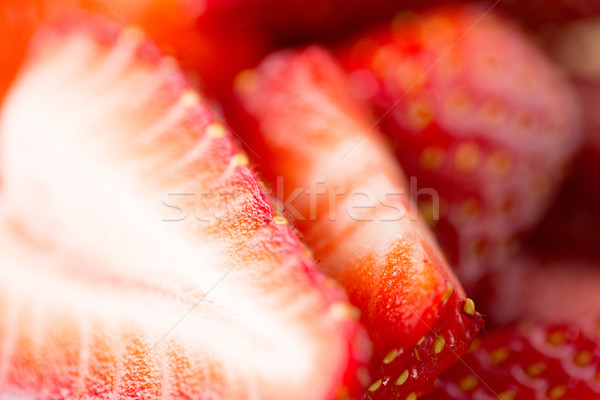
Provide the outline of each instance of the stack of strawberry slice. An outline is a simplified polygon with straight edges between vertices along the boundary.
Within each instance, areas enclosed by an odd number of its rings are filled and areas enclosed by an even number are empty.
[[[586,54],[584,66],[568,57],[577,47],[593,53],[599,3],[589,0],[576,7],[561,1],[550,2],[545,13],[532,13],[537,1],[502,5],[504,15],[482,4],[418,5],[402,1],[333,0],[279,3],[268,0],[153,0],[146,3],[93,0],[30,0],[0,3],[0,33],[5,37],[0,56],[0,399],[196,399],[233,400],[600,399],[599,272],[597,188],[589,185],[600,165],[595,158],[599,76],[594,54]],[[519,17],[537,42],[509,18]]]

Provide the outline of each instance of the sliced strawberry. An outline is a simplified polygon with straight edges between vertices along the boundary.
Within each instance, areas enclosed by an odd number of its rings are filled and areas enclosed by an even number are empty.
[[[473,347],[462,361],[442,374],[436,384],[436,390],[421,399],[434,400],[454,399],[467,400],[548,399],[552,400],[563,399],[600,399],[600,357],[598,353],[600,341],[598,320],[584,320],[577,324],[524,325],[517,328],[497,331],[484,336],[474,343]]]
[[[418,186],[433,188],[440,194],[439,202],[428,195],[418,199],[421,210],[427,214],[442,245],[466,286],[470,289],[483,271],[480,265],[503,252],[513,236],[538,221],[547,207],[580,140],[578,105],[573,90],[546,58],[511,24],[487,12],[486,8],[457,5],[395,20],[392,24],[362,35],[351,43],[341,56],[350,74],[355,94],[372,105],[375,113],[381,118],[382,130],[394,140],[399,158],[408,175],[418,178]]]
[[[3,183],[0,196],[0,397],[64,398],[181,399],[328,399],[358,390],[356,373],[368,350],[364,337],[343,294],[315,268],[291,230],[274,211],[268,198],[227,128],[219,122],[187,84],[177,66],[156,58],[156,50],[143,44],[129,30],[95,18],[77,15],[39,33],[23,70],[7,96],[0,121]]]
[[[376,129],[366,135],[373,123],[350,95],[343,72],[323,49],[312,47],[302,51],[286,51],[269,56],[256,70],[243,73],[236,81],[242,107],[249,115],[254,126],[244,119],[239,128],[245,128],[252,148],[258,152],[266,176],[277,185],[276,190],[293,224],[299,229],[322,269],[341,282],[348,292],[352,302],[362,311],[362,319],[374,340],[376,360],[372,368],[373,383],[367,396],[373,397],[386,396],[390,388],[400,396],[425,392],[433,377],[465,350],[482,325],[481,319],[442,258],[426,227],[410,208],[405,179]],[[397,377],[408,369],[411,377],[406,385],[395,385]]]

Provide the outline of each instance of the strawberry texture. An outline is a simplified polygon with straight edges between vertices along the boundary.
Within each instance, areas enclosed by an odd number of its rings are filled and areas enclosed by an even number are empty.
[[[274,185],[291,223],[299,230],[323,270],[340,282],[362,314],[361,318],[373,340],[375,353],[370,386],[365,398],[387,398],[392,391],[400,398],[426,392],[436,375],[467,349],[483,322],[446,263],[426,226],[410,207],[406,179],[376,128],[366,136],[373,122],[350,94],[346,77],[329,53],[318,46],[304,49],[284,51],[270,55],[255,70],[242,72],[236,79],[239,104],[237,128],[260,158],[262,174]],[[407,369],[410,377],[407,382],[394,383]]]
[[[419,188],[433,188],[440,197],[418,199],[419,209],[430,223],[451,263],[467,289],[472,289],[485,270],[484,265],[509,254],[514,237],[537,222],[549,206],[581,141],[581,120],[576,95],[564,77],[532,43],[509,21],[488,12],[485,7],[467,5],[438,8],[423,13],[395,18],[391,24],[380,26],[359,35],[340,48],[339,57],[350,75],[354,96],[371,105],[374,113],[381,121],[381,128],[394,142],[398,158],[407,174],[417,179]]]
[[[215,116],[202,96],[192,90],[176,63],[158,58],[159,50],[119,24],[84,14],[74,14],[37,32],[23,67],[7,95],[0,116],[1,186],[0,199],[0,398],[192,399],[329,399],[360,394],[361,384],[356,375],[369,358],[370,344],[342,290],[319,271],[283,218],[277,213],[230,129]]]
[[[428,400],[462,399],[495,400],[543,400],[595,399],[600,398],[600,359],[598,355],[600,326],[597,319],[590,317],[576,323],[526,324],[492,332],[479,338],[462,361],[442,374],[436,383],[436,389],[421,399]]]

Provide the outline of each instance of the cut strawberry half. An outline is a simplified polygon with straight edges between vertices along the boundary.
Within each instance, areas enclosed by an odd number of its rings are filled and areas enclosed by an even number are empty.
[[[466,400],[495,400],[546,399],[550,400],[591,399],[600,398],[600,359],[598,355],[600,326],[597,321],[589,318],[576,324],[530,324],[491,333],[478,339],[463,360],[441,375],[436,384],[436,390],[422,398],[428,400],[443,400],[447,399]]]
[[[3,184],[0,194],[0,396],[23,396],[39,398],[326,399],[357,391],[356,373],[369,348],[343,293],[317,270],[284,220],[275,213],[268,198],[229,131],[186,84],[178,67],[157,58],[155,49],[145,46],[127,29],[90,16],[76,15],[38,33],[25,66],[6,98],[0,122]]]
[[[360,35],[341,51],[340,56],[350,74],[355,94],[372,105],[376,115],[381,118],[382,131],[392,137],[402,166],[409,175],[418,178],[419,186],[434,188],[439,194],[439,201],[433,203],[429,197],[419,197],[419,208],[425,213],[462,282],[471,290],[484,271],[482,265],[504,254],[515,235],[535,224],[549,205],[581,139],[579,109],[575,93],[560,73],[528,39],[511,23],[490,13],[486,8],[468,5],[441,8],[395,19],[391,24]]]
[[[277,187],[277,192],[293,224],[299,229],[322,269],[338,280],[347,290],[352,302],[362,311],[362,318],[374,342],[376,358],[372,370],[373,383],[367,396],[384,398],[391,391],[401,396],[425,392],[433,377],[466,350],[483,323],[445,262],[439,255],[437,247],[426,227],[410,208],[405,178],[375,128],[366,136],[373,124],[350,95],[345,75],[325,51],[316,46],[302,51],[286,51],[269,56],[256,70],[244,72],[236,80],[243,111],[240,129],[246,129],[252,148],[257,149],[264,167],[263,171]],[[397,384],[397,378],[405,372],[411,375],[408,381]]]

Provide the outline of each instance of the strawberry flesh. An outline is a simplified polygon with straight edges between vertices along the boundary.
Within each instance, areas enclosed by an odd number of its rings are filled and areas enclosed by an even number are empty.
[[[372,369],[371,397],[386,396],[387,388],[381,383],[391,375],[410,369],[415,372],[410,383],[397,389],[400,396],[427,391],[433,377],[465,350],[482,325],[481,317],[473,310],[464,314],[465,294],[442,257],[427,228],[410,207],[405,178],[376,128],[368,132],[373,123],[350,95],[345,74],[327,52],[317,46],[301,50],[271,54],[255,71],[246,71],[237,78],[237,88],[240,101],[239,132],[244,131],[251,148],[257,151],[263,164],[261,171],[274,183],[291,221],[302,234],[322,269],[338,280],[347,291],[351,300],[362,312],[362,320],[374,341],[375,359]],[[445,339],[449,345],[437,354],[432,354],[433,341]],[[397,360],[381,368],[384,358],[393,351],[398,352]],[[422,351],[422,357],[413,357],[416,351]]]
[[[282,223],[230,131],[211,113],[204,100],[191,90],[178,67],[157,57],[157,49],[143,43],[128,29],[92,16],[76,14],[40,31],[32,43],[27,62],[7,95],[0,120],[2,186],[0,199],[0,397],[176,399],[328,399],[360,390],[356,372],[369,354],[369,346],[341,289],[319,272],[288,225]]]

